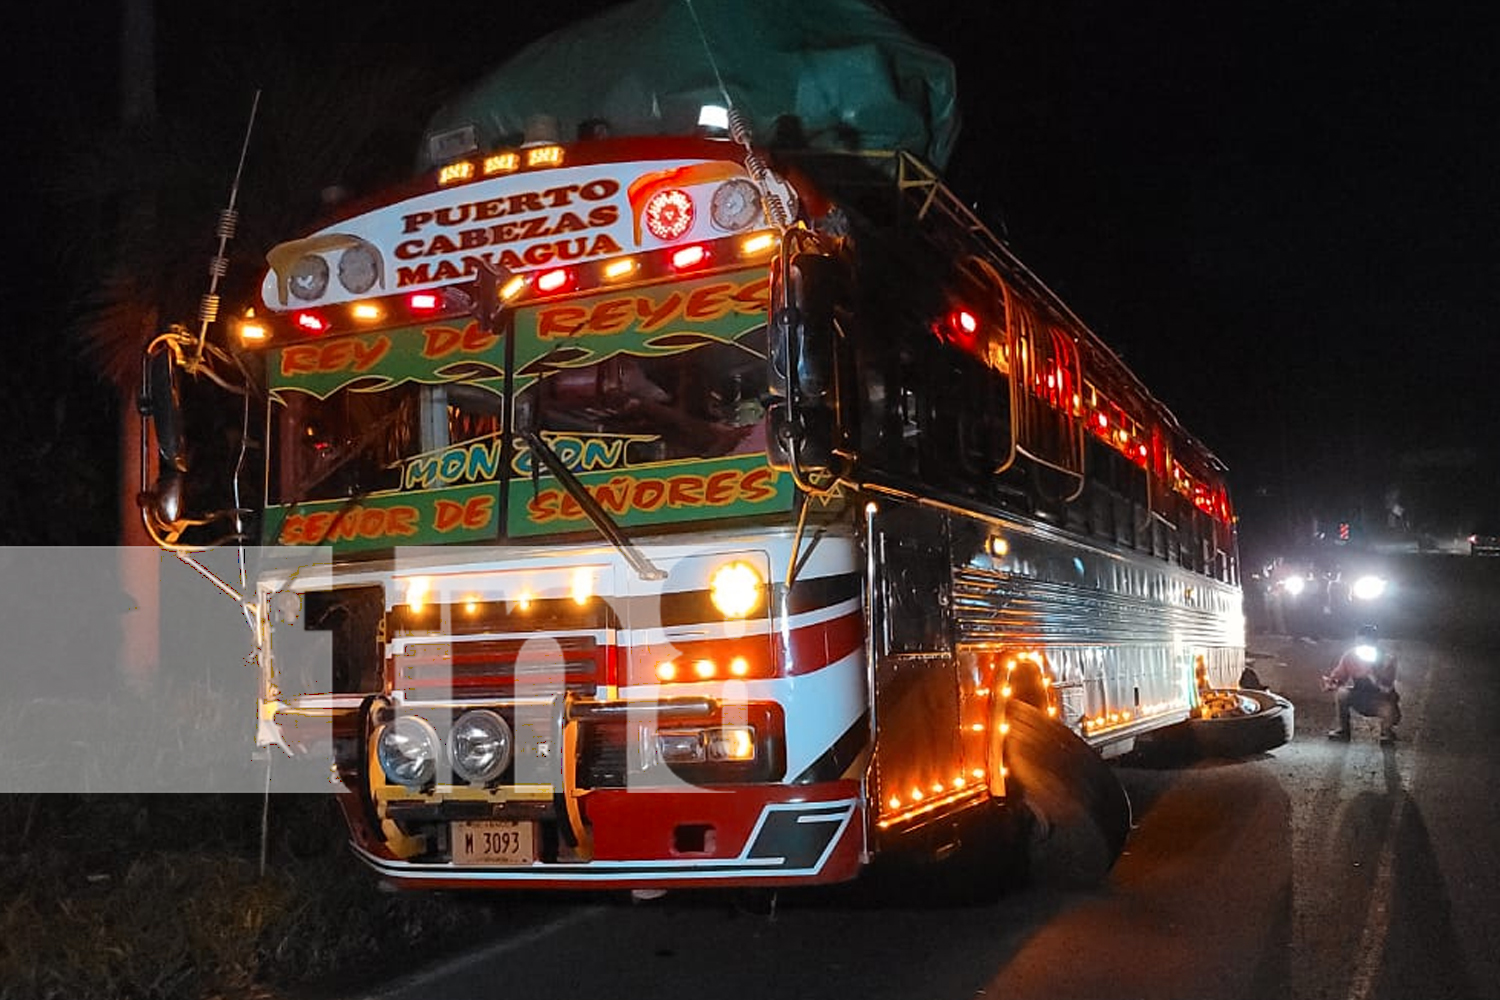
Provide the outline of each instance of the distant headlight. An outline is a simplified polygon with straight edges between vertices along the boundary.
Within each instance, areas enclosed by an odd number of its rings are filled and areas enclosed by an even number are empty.
[[[503,717],[490,710],[476,710],[465,713],[454,724],[450,734],[449,755],[454,772],[472,784],[486,784],[499,777],[511,761],[513,740],[510,727]]]
[[[377,760],[390,781],[411,788],[421,788],[431,784],[435,780],[439,740],[433,727],[422,718],[414,716],[401,716],[381,729],[377,737]]]
[[[1387,581],[1376,575],[1366,575],[1358,578],[1351,587],[1351,593],[1354,598],[1365,601],[1375,600],[1383,595],[1386,591],[1388,586]]]
[[[1302,593],[1306,586],[1306,582],[1304,578],[1300,576],[1292,576],[1284,579],[1282,582],[1283,589],[1292,596],[1296,596]]]

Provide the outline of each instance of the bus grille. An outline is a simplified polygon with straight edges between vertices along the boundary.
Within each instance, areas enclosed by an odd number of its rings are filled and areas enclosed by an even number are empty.
[[[592,693],[601,682],[604,648],[591,636],[532,636],[521,638],[488,638],[469,641],[412,643],[393,657],[395,687],[427,698],[450,691],[456,696],[547,696],[563,691]]]

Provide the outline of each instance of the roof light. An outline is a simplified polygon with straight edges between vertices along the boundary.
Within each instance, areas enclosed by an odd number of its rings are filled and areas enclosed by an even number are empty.
[[[351,306],[351,315],[357,320],[364,322],[378,321],[385,314],[378,304],[371,302],[358,302]]]
[[[692,269],[701,266],[708,261],[708,252],[706,247],[700,244],[694,244],[680,249],[673,252],[670,258],[671,267],[679,271]]]
[[[408,307],[415,312],[433,312],[440,308],[442,301],[441,296],[435,292],[414,292],[408,296],[407,301]]]
[[[503,301],[509,301],[519,295],[526,285],[526,280],[524,276],[515,275],[501,287],[498,292],[499,298]]]
[[[973,313],[965,309],[958,309],[953,315],[952,320],[956,328],[971,335],[978,330],[978,321]]]
[[[474,174],[474,164],[469,161],[458,161],[444,166],[439,170],[438,181],[439,185],[446,185],[471,179]]]
[[[482,162],[482,171],[486,176],[513,172],[520,168],[520,155],[515,152],[506,152],[486,156]]]
[[[721,130],[727,132],[729,128],[729,113],[726,107],[715,105],[702,105],[697,123],[700,128],[715,130]]]
[[[530,167],[557,166],[563,162],[563,147],[556,145],[544,145],[530,148],[526,150],[526,165]]]
[[[327,332],[330,328],[331,324],[316,313],[303,311],[296,313],[294,317],[294,323],[299,330],[316,335]]]

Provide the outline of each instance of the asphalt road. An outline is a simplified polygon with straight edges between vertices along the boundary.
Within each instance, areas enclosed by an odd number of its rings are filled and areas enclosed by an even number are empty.
[[[1497,861],[1500,708],[1500,616],[1492,589],[1434,563],[1424,568],[1432,628],[1408,612],[1396,639],[1405,719],[1395,748],[1376,745],[1374,720],[1363,720],[1349,745],[1326,741],[1333,706],[1317,682],[1345,643],[1333,638],[1253,634],[1249,643],[1260,679],[1298,704],[1295,741],[1259,759],[1238,762],[1126,760],[1117,769],[1132,799],[1136,828],[1107,882],[1090,892],[1032,886],[985,905],[961,906],[865,898],[861,893],[781,894],[773,907],[722,896],[672,895],[645,905],[601,896],[546,897],[518,903],[512,929],[455,958],[358,995],[384,998],[732,996],[914,998],[1292,998],[1464,1000],[1500,996],[1500,866]]]

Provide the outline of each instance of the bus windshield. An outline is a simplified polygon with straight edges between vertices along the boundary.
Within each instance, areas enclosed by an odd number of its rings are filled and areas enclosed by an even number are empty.
[[[273,355],[267,537],[288,544],[454,541],[591,529],[543,461],[533,462],[527,437],[536,434],[624,527],[747,513],[772,500],[784,511],[791,494],[765,462],[766,336],[763,277],[711,275],[577,300],[560,300],[515,310],[492,332],[482,332],[468,317],[368,334],[317,345],[292,345]],[[510,496],[508,511],[499,486],[509,478],[527,484]]]

